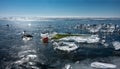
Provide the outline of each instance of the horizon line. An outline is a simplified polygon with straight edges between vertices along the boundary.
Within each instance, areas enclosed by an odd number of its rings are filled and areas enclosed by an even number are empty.
[[[38,17],[43,18],[120,18],[120,16],[0,16],[1,17],[37,17],[40,18]]]

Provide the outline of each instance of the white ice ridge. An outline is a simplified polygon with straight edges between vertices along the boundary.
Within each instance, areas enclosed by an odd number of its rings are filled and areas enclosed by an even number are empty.
[[[120,48],[120,42],[116,41],[114,41],[113,43],[112,41],[113,47],[114,45],[115,50],[119,50]]]
[[[92,64],[91,62],[91,67],[97,68],[101,68],[106,69],[107,68],[111,69],[112,68],[116,68],[117,66],[113,64],[106,63],[98,62],[93,62]]]
[[[70,40],[80,43],[82,42],[83,44],[83,42],[90,43],[95,43],[99,42],[100,38],[99,39],[98,35],[93,35],[89,36],[73,36],[61,38],[60,40],[67,41],[72,41]]]

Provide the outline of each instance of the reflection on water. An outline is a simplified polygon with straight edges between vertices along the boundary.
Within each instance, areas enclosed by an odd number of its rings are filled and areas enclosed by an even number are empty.
[[[56,31],[54,32],[64,33],[68,32],[73,33],[87,33],[77,29],[73,29],[74,26],[78,24],[86,24],[91,23],[89,24],[107,23],[114,23],[119,24],[120,20],[117,21],[113,20],[108,21],[108,20],[99,21],[95,20],[90,21],[84,20],[75,19],[71,20],[57,19],[56,20],[48,21],[37,21],[29,22],[31,21],[26,22],[22,21],[24,22],[4,21],[0,21],[0,65],[0,69],[46,69],[44,68],[53,69],[65,69],[66,64],[67,65],[72,67],[72,69],[95,69],[90,66],[90,64],[91,62],[98,61],[106,62],[116,64],[118,69],[119,69],[120,63],[120,58],[116,56],[98,57],[93,58],[93,57],[88,58],[88,56],[84,57],[83,58],[80,54],[75,54],[75,52],[70,53],[66,55],[66,54],[54,51],[54,50],[51,43],[45,44],[40,41],[40,33],[46,31],[51,31],[49,32]],[[29,41],[23,41],[21,37],[22,37],[22,32],[24,31],[28,31],[26,32],[32,35],[33,35],[33,39]],[[120,36],[115,36],[111,35],[106,37],[114,37],[114,40],[120,41]],[[110,38],[106,41],[109,43],[111,38]],[[9,24],[9,27],[6,27],[6,24]],[[86,44],[82,44],[83,47]],[[78,50],[78,53],[80,51],[82,50]],[[92,45],[87,45],[90,46]]]

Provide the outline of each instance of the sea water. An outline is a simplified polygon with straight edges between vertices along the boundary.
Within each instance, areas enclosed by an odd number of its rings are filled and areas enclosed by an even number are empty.
[[[120,67],[120,57],[118,56],[105,56],[87,57],[88,56],[83,57],[78,53],[76,54],[75,52],[66,54],[59,53],[54,50],[51,43],[49,43],[45,44],[41,42],[40,37],[40,33],[45,32],[52,32],[63,33],[67,33],[69,32],[75,34],[84,34],[88,32],[84,31],[80,31],[79,29],[74,29],[75,26],[81,24],[103,24],[101,23],[110,24],[108,23],[114,24],[118,24],[119,26],[120,20],[120,19],[107,19],[103,20],[85,19],[73,19],[62,18],[58,19],[51,19],[44,21],[14,21],[4,20],[0,20],[0,69],[46,69],[44,68],[51,69],[65,69],[66,65],[70,65],[69,67],[73,69],[95,69],[90,66],[91,63],[95,61],[98,61],[110,63],[117,65],[117,69],[119,69]],[[29,41],[23,41],[21,37],[22,37],[22,32],[25,31],[30,34],[33,35],[33,39]],[[110,36],[107,36],[112,38],[107,39],[108,43],[111,43],[111,41],[114,37],[114,41],[120,41],[120,35],[114,35]],[[7,25],[8,23],[9,27],[5,25]]]

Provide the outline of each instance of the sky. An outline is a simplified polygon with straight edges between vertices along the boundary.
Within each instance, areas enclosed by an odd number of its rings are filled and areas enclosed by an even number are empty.
[[[0,0],[0,16],[72,16],[89,17],[120,17],[120,0]]]

